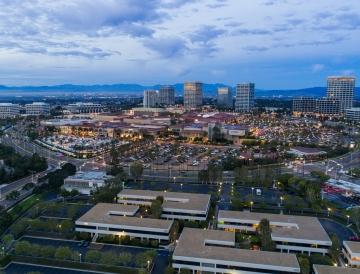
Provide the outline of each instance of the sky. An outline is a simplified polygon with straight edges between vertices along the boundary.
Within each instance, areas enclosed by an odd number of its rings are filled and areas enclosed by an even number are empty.
[[[10,0],[0,0],[0,85],[28,85],[85,84],[139,83],[144,85],[177,83],[189,80],[197,80],[209,83],[223,83],[231,85],[241,82],[254,82],[257,88],[270,89],[292,89],[326,85],[326,77],[330,75],[360,75],[360,0],[339,1],[335,0]]]

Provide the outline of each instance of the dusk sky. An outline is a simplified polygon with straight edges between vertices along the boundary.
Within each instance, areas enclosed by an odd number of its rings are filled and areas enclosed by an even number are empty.
[[[331,75],[360,75],[360,0],[337,1],[333,0],[152,0],[0,0],[0,85],[48,85],[69,83],[78,84],[100,84],[123,83],[156,84],[176,83],[188,80],[198,80],[208,83],[219,82],[232,85],[238,82],[253,81],[258,88],[270,89],[299,88],[326,85],[326,76]]]

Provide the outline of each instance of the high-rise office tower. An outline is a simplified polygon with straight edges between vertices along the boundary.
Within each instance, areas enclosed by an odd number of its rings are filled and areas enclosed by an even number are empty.
[[[235,110],[239,112],[247,112],[251,111],[254,107],[254,98],[255,84],[253,83],[243,83],[241,84],[237,84],[236,91],[236,93]]]
[[[184,85],[184,106],[186,109],[197,108],[203,105],[203,84],[200,82],[185,82]]]
[[[232,91],[230,87],[219,87],[217,91],[217,103],[218,107],[223,108],[232,108],[233,106],[233,104]]]
[[[341,112],[341,103],[338,99],[334,98],[324,97],[316,100],[316,111],[315,111],[318,115],[325,116],[336,116],[340,114]]]
[[[328,77],[327,84],[327,97],[330,98],[334,98],[339,100],[340,102],[340,112],[345,114],[345,110],[353,107],[354,94],[355,88],[355,77],[333,76],[332,77]]]
[[[175,90],[173,86],[162,86],[159,91],[159,104],[164,105],[174,105],[175,103]]]
[[[158,95],[157,91],[153,90],[144,90],[143,103],[143,107],[146,108],[152,108],[157,106],[158,104]]]

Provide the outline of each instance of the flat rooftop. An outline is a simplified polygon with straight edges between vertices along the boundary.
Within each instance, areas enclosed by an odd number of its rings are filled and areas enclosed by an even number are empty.
[[[173,221],[169,220],[156,219],[148,218],[144,218],[134,217],[139,208],[138,206],[117,204],[105,203],[99,203],[92,208],[77,220],[76,223],[87,223],[91,224],[95,223],[100,224],[116,225],[147,228],[167,230],[171,228]]]
[[[203,211],[207,211],[210,203],[211,196],[207,194],[197,194],[191,193],[173,192],[161,191],[143,190],[125,189],[118,194],[119,198],[126,196],[126,197],[139,198],[145,197],[148,199],[156,199],[156,197],[160,196],[164,197],[163,210],[170,209],[188,210]]]
[[[78,171],[75,175],[67,177],[67,179],[71,179],[88,180],[105,180],[113,177],[106,174],[106,172],[100,171],[87,171],[89,172]]]
[[[350,268],[346,268],[330,266],[322,265],[315,265],[313,266],[315,273],[316,274],[360,274],[360,269]]]
[[[173,255],[175,257],[187,257],[190,259],[196,258],[216,260],[220,260],[228,262],[232,265],[234,264],[238,265],[239,264],[246,266],[249,264],[257,264],[257,268],[263,268],[265,269],[270,266],[275,266],[296,269],[300,269],[296,255],[274,252],[249,250],[234,248],[235,244],[235,233],[217,230],[207,230],[188,228],[185,227],[179,239]],[[228,247],[218,246],[214,246],[213,243],[230,245]],[[211,243],[211,246],[207,246],[206,243]]]
[[[344,241],[343,244],[349,248],[352,253],[359,253],[360,255],[360,242],[352,241]]]
[[[313,217],[291,215],[275,214],[261,213],[245,211],[230,211],[220,210],[218,214],[218,219],[236,219],[252,223],[259,222],[263,219],[268,219],[270,223],[276,225],[276,223],[285,223],[289,226],[279,227],[272,227],[272,237],[287,238],[300,239],[307,240],[326,241],[331,242],[331,240],[323,227],[317,218]]]

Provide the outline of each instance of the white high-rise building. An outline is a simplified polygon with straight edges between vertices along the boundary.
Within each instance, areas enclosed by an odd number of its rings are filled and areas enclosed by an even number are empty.
[[[159,91],[159,104],[162,105],[168,106],[169,105],[174,105],[175,103],[175,90],[173,86],[162,86]]]
[[[6,103],[0,103],[0,119],[13,118],[14,118],[20,114],[20,107],[18,104]]]
[[[254,100],[255,84],[253,83],[243,83],[241,84],[237,84],[236,91],[236,93],[235,110],[239,112],[248,112],[253,110],[254,106]]]
[[[143,105],[144,108],[152,108],[157,106],[159,102],[158,97],[158,92],[155,90],[144,90]]]
[[[345,114],[345,110],[353,107],[353,103],[355,90],[355,77],[333,76],[329,77],[328,76],[327,85],[327,97],[332,98],[338,99],[340,102],[340,112]]]
[[[197,108],[202,106],[203,102],[203,84],[200,82],[185,82],[184,85],[184,107],[187,109]]]
[[[45,115],[49,115],[50,113],[50,104],[42,102],[34,102],[31,104],[26,104],[25,106],[26,114],[29,115],[34,116]]]
[[[230,87],[219,87],[217,91],[217,103],[218,107],[225,108],[232,108],[233,106],[233,104],[232,91]]]

